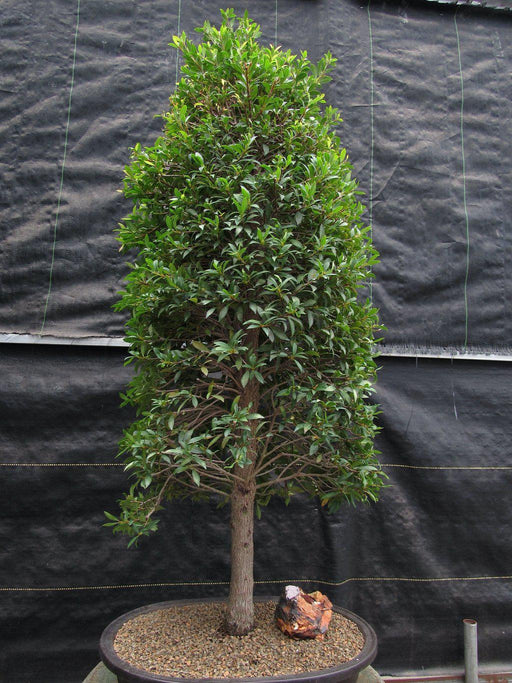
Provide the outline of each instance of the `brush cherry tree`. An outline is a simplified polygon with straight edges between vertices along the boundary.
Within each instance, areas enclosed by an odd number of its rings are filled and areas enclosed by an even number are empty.
[[[347,156],[333,130],[340,119],[336,110],[325,104],[322,88],[335,61],[329,53],[314,66],[303,52],[297,56],[276,46],[260,46],[258,24],[227,9],[219,29],[206,22],[200,30],[202,41],[197,45],[183,34],[172,39],[182,58],[182,77],[171,97],[161,136],[149,147],[135,146],[125,171],[124,192],[134,205],[117,232],[123,249],[137,252],[117,309],[130,311],[126,334],[136,371],[123,401],[138,408],[137,420],[126,430],[120,449],[134,484],[121,501],[118,516],[106,512],[113,530],[133,536],[130,543],[158,528],[155,514],[166,501],[185,498],[202,500],[211,497],[231,506],[231,578],[226,623],[229,634],[245,635],[253,626],[253,524],[273,495],[288,500],[298,492],[316,496],[329,511],[336,511],[343,502],[376,500],[383,481],[374,446],[376,406],[366,401],[375,378],[374,337],[378,324],[376,309],[360,294],[378,257],[362,219],[363,210]]]

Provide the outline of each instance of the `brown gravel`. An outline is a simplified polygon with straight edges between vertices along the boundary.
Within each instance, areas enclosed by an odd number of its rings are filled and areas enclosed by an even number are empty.
[[[338,665],[358,655],[364,644],[364,638],[356,624],[333,612],[331,623],[324,640],[292,640],[280,632],[274,622],[275,603],[269,602],[255,604],[255,630],[245,637],[229,636],[222,631],[224,604],[214,603],[177,606],[137,616],[123,625],[116,635],[114,646],[118,656],[136,667],[156,674],[182,678],[220,678],[273,676],[313,671]]]

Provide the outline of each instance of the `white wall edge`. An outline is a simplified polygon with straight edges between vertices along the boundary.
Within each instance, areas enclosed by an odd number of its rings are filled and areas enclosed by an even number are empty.
[[[499,353],[493,352],[481,352],[463,351],[452,349],[435,348],[429,349],[405,349],[392,347],[378,346],[378,357],[390,357],[420,359],[433,359],[456,360],[507,362],[512,361],[512,354],[505,351]]]
[[[0,343],[11,344],[57,345],[68,346],[122,347],[129,347],[122,337],[93,336],[83,337],[64,337],[45,334],[44,335],[30,334],[6,333],[0,333]]]
[[[512,362],[512,354],[505,351],[499,353],[493,352],[492,353],[465,351],[446,348],[416,349],[379,345],[378,350],[378,357],[391,358],[432,359],[505,362]],[[129,344],[121,337],[96,336],[70,337],[48,335],[9,333],[0,333],[0,343],[11,344],[52,345],[70,346],[127,348]]]

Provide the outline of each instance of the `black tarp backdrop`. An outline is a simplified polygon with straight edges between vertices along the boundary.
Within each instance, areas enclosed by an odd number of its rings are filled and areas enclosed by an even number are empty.
[[[510,357],[510,225],[511,21],[510,13],[413,1],[267,0],[230,3],[262,24],[263,39],[293,50],[307,49],[313,61],[329,48],[339,59],[327,97],[345,117],[340,132],[366,196],[374,238],[382,256],[371,293],[388,329],[385,344],[414,354],[443,347]],[[378,506],[350,509],[328,518],[313,501],[297,500],[287,510],[275,502],[265,514],[257,533],[257,589],[260,594],[279,591],[285,582],[301,579],[305,587],[318,587],[374,623],[381,643],[377,666],[382,673],[462,668],[462,617],[478,618],[481,662],[495,670],[512,668],[511,623],[512,615],[510,529],[510,365],[506,362],[449,361],[382,357],[377,399],[382,405],[381,459],[391,480]],[[218,18],[219,2],[180,0],[53,0],[42,3],[8,0],[1,3],[2,71],[0,110],[0,279],[0,333],[77,337],[121,335],[123,319],[111,310],[125,267],[111,232],[128,207],[118,190],[130,145],[152,142],[161,127],[153,115],[164,110],[177,73],[176,55],[167,45],[172,34]],[[206,506],[174,505],[163,515],[162,532],[133,549],[101,527],[103,514],[126,487],[126,478],[115,458],[116,442],[132,414],[118,408],[118,394],[129,379],[122,349],[7,345],[0,347],[1,514],[1,682],[79,683],[97,661],[96,644],[104,624],[126,609],[171,597],[225,594],[228,575],[227,511]]]
[[[512,94],[510,38],[512,13],[422,2],[331,0],[277,0],[266,1],[233,3],[239,12],[247,8],[262,25],[264,41],[278,40],[285,48],[306,49],[314,60],[329,48],[339,59],[328,93],[329,102],[339,106],[345,121],[339,132],[349,151],[369,207],[376,243],[382,255],[372,293],[387,326],[386,345],[510,348],[512,287],[510,281],[512,196],[507,190],[512,172],[511,134]],[[121,2],[53,0],[41,4],[9,0],[0,9],[4,46],[0,138],[2,142],[0,332],[26,332],[76,336],[122,334],[122,317],[110,311],[125,268],[111,231],[129,207],[118,192],[128,148],[137,142],[152,143],[161,127],[154,115],[164,111],[176,76],[176,53],[166,45],[179,28],[190,32],[206,18],[218,20],[218,2],[165,0]]]
[[[508,493],[507,448],[512,436],[508,407],[508,392],[501,363],[460,361],[447,368],[444,361],[383,359],[378,396],[383,409],[380,445],[391,483],[378,505],[346,509],[330,518],[313,502],[298,499],[288,509],[277,502],[266,511],[256,533],[256,567],[257,593],[278,592],[284,583],[300,580],[305,587],[320,587],[334,599],[368,618],[376,627],[380,641],[379,670],[394,673],[425,668],[460,670],[462,655],[461,619],[471,615],[479,620],[481,663],[498,667],[510,664],[510,582],[499,578],[510,574],[509,531],[512,519]],[[131,416],[118,408],[118,395],[128,378],[121,350],[26,347],[19,345],[3,352],[3,379],[0,397],[3,420],[3,447],[5,462],[19,462],[26,466],[4,468],[1,506],[2,562],[2,646],[0,668],[6,681],[80,681],[95,663],[97,640],[104,625],[122,611],[153,601],[180,596],[200,596],[226,594],[229,550],[227,509],[216,510],[214,505],[173,504],[164,515],[160,533],[127,551],[126,541],[101,528],[103,509],[111,509],[127,482],[121,467],[112,466],[117,436]]]

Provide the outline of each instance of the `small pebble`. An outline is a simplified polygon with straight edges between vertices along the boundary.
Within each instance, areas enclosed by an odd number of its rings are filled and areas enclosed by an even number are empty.
[[[356,624],[334,612],[325,640],[293,640],[281,633],[274,622],[275,602],[255,603],[255,629],[245,637],[228,636],[222,632],[225,605],[221,603],[206,603],[177,606],[141,615],[125,623],[115,636],[114,647],[118,656],[137,668],[165,676],[185,678],[218,678],[274,676],[314,671],[339,665],[357,656],[364,646],[364,638]]]

